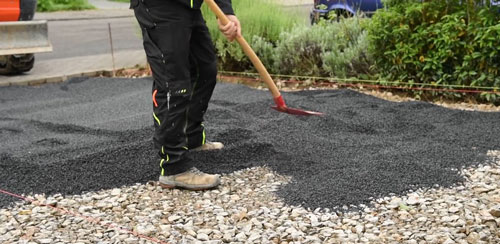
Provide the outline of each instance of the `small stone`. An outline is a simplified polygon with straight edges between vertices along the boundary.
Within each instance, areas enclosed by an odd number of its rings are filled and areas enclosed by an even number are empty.
[[[194,237],[198,235],[197,234],[190,226],[184,226],[184,229],[188,235],[190,235]]]
[[[342,230],[333,230],[332,233],[336,235],[338,237],[344,237],[346,235],[344,231]]]
[[[248,239],[247,241],[249,242],[253,242],[261,238],[261,235],[257,233],[252,233]]]
[[[319,237],[315,236],[306,236],[305,238],[305,242],[308,243],[321,243],[321,239]]]
[[[272,223],[266,222],[264,222],[263,225],[264,226],[268,229],[274,229],[275,227]]]
[[[101,195],[97,194],[95,195],[94,195],[91,197],[95,200],[101,200],[107,197],[106,194],[99,194]]]
[[[121,194],[121,190],[117,188],[116,188],[112,190],[110,194],[113,196],[117,196]]]
[[[138,239],[136,238],[130,237],[123,240],[125,243],[132,243],[130,244],[134,243],[138,243]]]
[[[297,230],[295,228],[291,227],[289,228],[288,229],[287,227],[286,232],[291,234],[292,233],[297,232]]]
[[[459,208],[455,207],[452,207],[447,211],[451,213],[455,213],[459,212]]]
[[[375,223],[379,221],[377,220],[380,219],[376,216],[371,216],[373,217],[367,217],[366,220],[371,223]]]
[[[204,234],[209,235],[214,231],[210,229],[201,229],[197,231],[197,233],[201,233]]]
[[[357,225],[355,228],[355,233],[360,234],[363,232],[364,228],[364,226],[362,225]]]
[[[387,220],[383,222],[382,225],[383,226],[388,226],[396,224],[395,223],[395,222],[391,220]]]
[[[427,221],[427,217],[419,217],[417,220],[417,222],[426,222]]]
[[[453,216],[445,216],[441,218],[441,221],[444,222],[452,222],[458,220],[460,217],[456,215],[451,215]]]
[[[487,193],[494,190],[494,188],[490,187],[477,187],[473,189],[475,190],[473,191],[475,191],[479,193]]]
[[[380,238],[376,235],[371,233],[365,233],[364,236],[366,238],[370,241],[378,241],[379,239]]]
[[[92,207],[90,206],[82,206],[78,208],[78,211],[82,213],[92,210]]]
[[[320,225],[320,221],[319,223],[317,216],[313,214],[312,213],[309,217],[309,218],[311,222],[311,226],[314,227],[318,227]]]
[[[240,233],[235,236],[236,240],[242,242],[246,241],[247,237],[246,237],[245,233],[242,232]]]
[[[200,233],[196,235],[196,238],[199,240],[203,241],[207,241],[209,240],[209,236],[207,234],[203,233]]]
[[[471,232],[467,237],[466,239],[468,243],[473,244],[474,244],[478,243],[480,239],[480,235],[476,232]]]
[[[499,218],[500,218],[500,205],[497,205],[493,207],[489,212],[492,216]]]
[[[17,237],[21,235],[22,231],[21,233],[21,230],[13,230],[15,231],[11,231],[10,233],[13,237]]]
[[[232,235],[229,233],[225,233],[223,236],[222,240],[225,242],[232,242],[233,240],[233,235]]]
[[[169,216],[168,219],[169,222],[173,222],[177,220],[181,219],[181,217],[177,215],[171,215],[173,216]]]
[[[435,243],[437,238],[436,235],[427,235],[424,237],[427,242],[430,243]]]
[[[402,201],[402,199],[397,197],[394,198],[389,202],[387,206],[389,209],[393,209],[398,208],[400,204]]]
[[[421,203],[422,201],[419,197],[415,195],[411,195],[406,202],[409,205],[415,205]]]
[[[249,223],[245,225],[242,230],[247,233],[249,233],[252,229],[252,223]]]
[[[441,244],[455,244],[456,242],[451,239],[449,237]]]
[[[53,242],[53,239],[52,239],[46,238],[48,239],[38,239],[38,242],[41,244],[49,244]]]
[[[155,227],[151,225],[142,226],[140,225],[138,226],[137,227],[137,232],[142,235],[149,235],[155,231]]]
[[[30,210],[21,210],[20,212],[19,210],[19,215],[31,215],[32,211]]]
[[[330,217],[327,215],[322,215],[320,219],[322,220],[320,221],[329,221]]]
[[[49,199],[44,203],[49,206],[56,207],[58,202],[58,201],[52,198],[53,199]]]
[[[300,216],[300,213],[298,209],[293,209],[291,213],[292,218],[293,217],[297,217]]]
[[[330,237],[333,233],[333,230],[330,228],[324,228],[326,229],[322,229],[320,232],[320,234],[326,237]]]

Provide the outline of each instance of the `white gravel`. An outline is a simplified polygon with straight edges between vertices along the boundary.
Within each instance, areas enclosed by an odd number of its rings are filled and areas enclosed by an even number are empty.
[[[12,207],[0,210],[0,243],[155,243],[137,236],[142,235],[167,243],[360,243],[500,243],[500,151],[489,151],[493,164],[461,170],[467,180],[463,185],[452,188],[421,189],[403,196],[394,196],[375,200],[372,207],[366,207],[360,212],[335,213],[324,209],[311,210],[285,204],[273,194],[277,187],[288,182],[289,178],[278,175],[266,168],[253,168],[222,176],[222,187],[216,190],[201,192],[160,189],[154,181],[146,184],[87,193],[82,195],[68,196],[55,195],[46,197],[41,195],[30,196],[40,203],[45,203],[68,211],[63,212],[46,207],[20,202]],[[134,231],[128,232],[119,228]]]

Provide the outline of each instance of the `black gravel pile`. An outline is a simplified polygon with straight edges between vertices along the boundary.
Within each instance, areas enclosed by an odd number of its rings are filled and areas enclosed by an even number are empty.
[[[331,208],[369,203],[371,199],[392,194],[401,194],[421,187],[450,186],[459,183],[463,180],[456,169],[488,162],[486,151],[500,149],[500,113],[470,112],[448,109],[421,102],[393,103],[348,90],[295,92],[283,94],[290,107],[326,112],[324,117],[299,117],[277,112],[271,109],[272,101],[268,92],[255,90],[242,86],[219,83],[207,114],[208,139],[224,142],[226,146],[222,151],[193,153],[193,157],[199,162],[198,168],[207,172],[228,173],[249,167],[267,165],[279,173],[292,176],[293,182],[277,192],[287,203],[314,208],[318,207]],[[157,179],[159,171],[155,152],[152,148],[151,83],[150,79],[125,79],[79,78],[65,83],[35,87],[0,87],[0,188],[17,193],[78,194],[82,192],[109,188]],[[0,206],[4,206],[17,199],[0,194]]]

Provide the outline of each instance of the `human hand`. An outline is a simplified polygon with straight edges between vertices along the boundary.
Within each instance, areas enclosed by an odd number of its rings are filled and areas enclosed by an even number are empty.
[[[241,37],[241,27],[240,23],[238,19],[235,15],[227,15],[227,16],[230,21],[230,22],[225,25],[221,23],[220,19],[218,20],[219,30],[225,35],[227,39],[231,42],[237,37]]]

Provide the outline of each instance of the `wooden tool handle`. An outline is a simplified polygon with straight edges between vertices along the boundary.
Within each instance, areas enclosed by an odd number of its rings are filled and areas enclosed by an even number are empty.
[[[261,61],[247,42],[242,36],[238,36],[240,37],[236,37],[237,42],[239,43],[245,53],[249,58],[255,67],[258,71],[261,77],[267,85],[271,92],[273,96],[273,98],[277,98],[281,96],[279,91],[264,65],[263,65]],[[213,0],[205,0],[206,4],[208,4],[209,8],[214,12],[217,17],[221,22],[221,23],[225,25],[231,21],[227,17]]]

